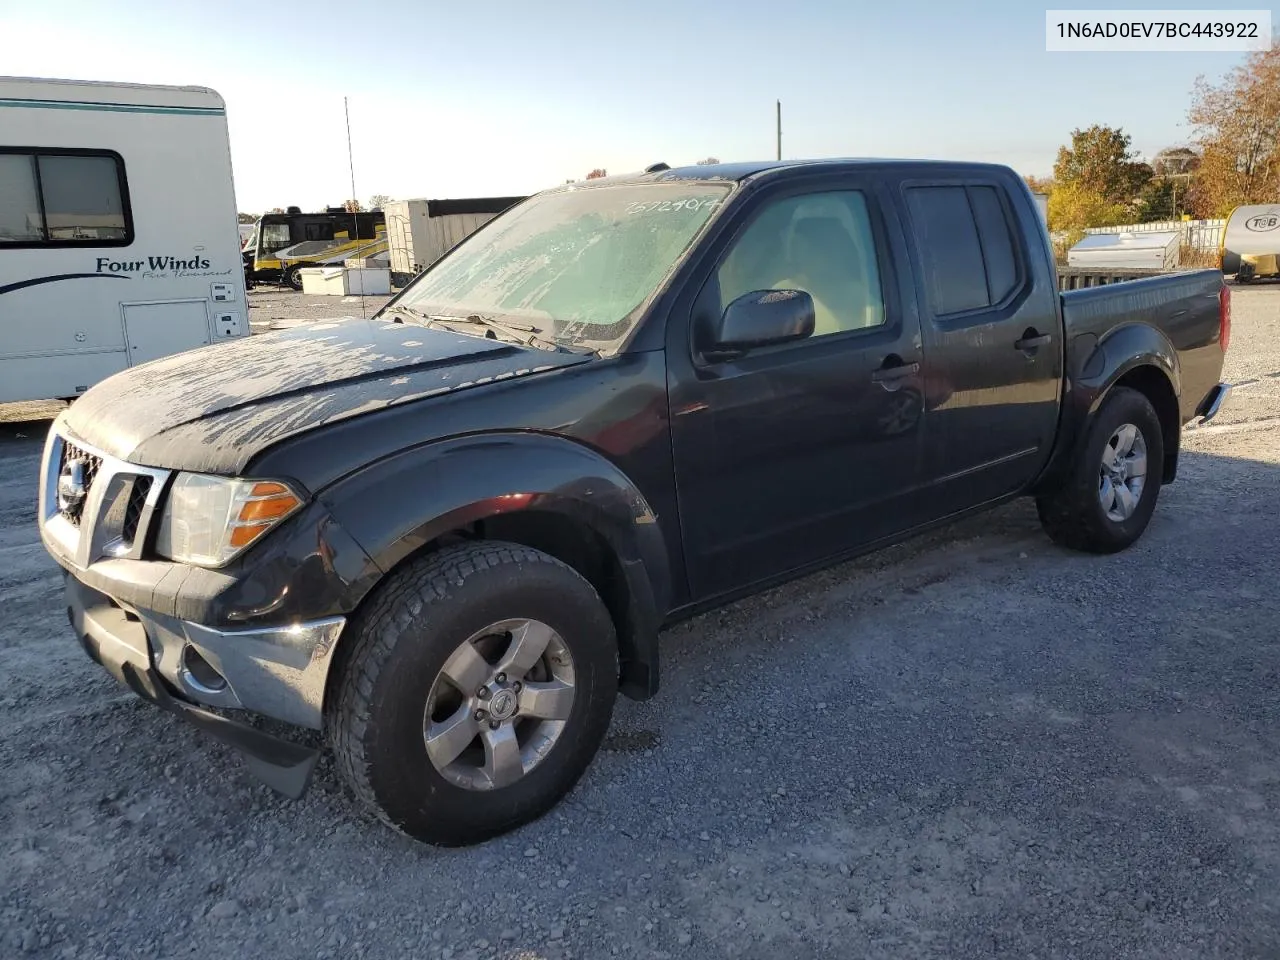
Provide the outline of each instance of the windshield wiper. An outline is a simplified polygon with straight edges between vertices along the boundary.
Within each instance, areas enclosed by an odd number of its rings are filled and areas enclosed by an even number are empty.
[[[531,325],[501,321],[478,314],[471,314],[464,317],[441,315],[428,315],[428,319],[439,322],[469,324],[483,327],[495,336],[500,334],[523,345],[539,347],[559,351],[567,349],[564,345],[550,338],[541,336],[541,328]]]
[[[431,327],[433,318],[427,314],[411,307],[398,304],[391,304],[385,308],[386,312],[391,313],[399,313],[409,317]],[[394,318],[392,322],[402,322]]]

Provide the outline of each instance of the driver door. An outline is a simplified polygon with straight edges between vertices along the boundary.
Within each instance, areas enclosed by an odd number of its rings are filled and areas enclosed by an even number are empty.
[[[828,559],[912,526],[916,521],[908,505],[919,483],[922,424],[919,327],[914,311],[903,312],[882,206],[871,188],[844,177],[828,188],[765,192],[740,213],[731,238],[706,272],[685,324],[668,324],[668,382],[679,509],[693,601],[705,600]],[[753,350],[738,358],[719,362],[703,359],[704,340],[727,305],[740,294],[763,289],[803,289],[815,299],[816,327],[810,338]]]

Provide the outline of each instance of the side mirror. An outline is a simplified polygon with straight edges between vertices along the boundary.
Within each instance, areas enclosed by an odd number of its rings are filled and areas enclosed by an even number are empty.
[[[704,355],[709,359],[728,359],[752,349],[807,338],[812,334],[815,326],[815,309],[812,297],[805,291],[786,289],[753,291],[737,298],[726,307]]]

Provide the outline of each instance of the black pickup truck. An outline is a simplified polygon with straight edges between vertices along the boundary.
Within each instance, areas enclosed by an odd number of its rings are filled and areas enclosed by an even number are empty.
[[[88,391],[53,423],[44,454],[39,515],[44,545],[66,572],[67,615],[88,653],[135,691],[238,747],[261,777],[290,796],[305,790],[317,750],[252,721],[261,716],[324,732],[354,793],[388,822],[425,842],[460,845],[498,834],[548,811],[587,768],[607,729],[617,693],[647,699],[658,691],[658,630],[675,620],[1017,496],[1034,496],[1048,535],[1069,548],[1108,554],[1132,545],[1150,521],[1161,485],[1175,479],[1183,424],[1215,415],[1227,391],[1219,381],[1229,334],[1229,293],[1218,270],[1188,272],[1060,294],[1049,241],[1027,187],[1007,167],[952,163],[836,160],[669,168],[557,187],[517,205],[456,247],[371,318],[317,323],[165,358],[115,375]]]

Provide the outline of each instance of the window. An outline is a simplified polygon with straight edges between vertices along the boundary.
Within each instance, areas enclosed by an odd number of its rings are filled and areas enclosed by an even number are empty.
[[[804,195],[780,200],[766,206],[736,241],[717,271],[721,310],[738,297],[756,290],[797,289],[809,293],[815,305],[815,336],[880,326],[886,321],[874,239],[864,196],[855,190]]]
[[[261,229],[261,240],[257,255],[263,257],[291,245],[290,228],[288,223],[263,223]]]
[[[0,151],[0,245],[15,246],[117,246],[130,244],[132,235],[122,161],[114,154],[87,151],[55,152],[21,149]]]
[[[999,304],[1014,292],[1020,281],[1017,253],[1003,202],[995,186],[957,186],[911,187],[907,192],[908,205],[921,258],[929,304],[935,316],[944,316],[982,309]]]
[[[999,196],[995,187],[972,187],[969,192],[986,268],[989,303],[998,304],[1013,292],[1018,282],[1017,263],[1009,225]]]
[[[306,241],[326,241],[334,239],[335,231],[335,224],[331,221],[324,221],[320,222],[309,222],[304,224],[304,236]]]
[[[44,237],[35,172],[35,157],[28,155],[10,155],[0,155],[0,243],[44,241]]]

